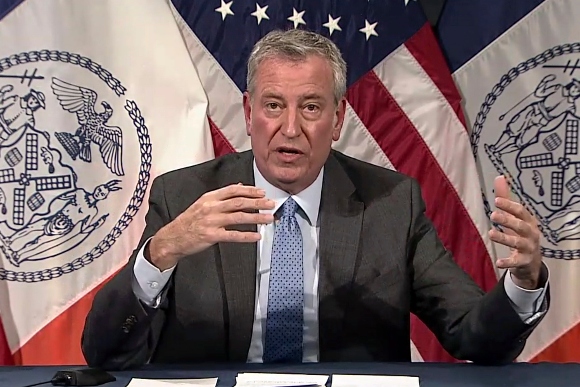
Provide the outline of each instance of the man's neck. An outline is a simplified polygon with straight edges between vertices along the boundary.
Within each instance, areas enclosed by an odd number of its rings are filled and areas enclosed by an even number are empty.
[[[316,224],[320,206],[324,169],[323,167],[314,181],[304,189],[297,193],[293,194],[272,184],[263,176],[254,159],[253,164],[253,168],[256,187],[263,189],[266,193],[266,197],[275,201],[276,205],[272,213],[275,213],[278,208],[286,201],[288,197],[292,196],[299,206],[306,214],[311,224]]]

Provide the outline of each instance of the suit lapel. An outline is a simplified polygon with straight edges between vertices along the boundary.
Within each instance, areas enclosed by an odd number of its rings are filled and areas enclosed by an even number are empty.
[[[325,167],[320,209],[320,226],[319,249],[320,265],[319,288],[319,344],[321,361],[333,360],[325,357],[328,352],[340,344],[336,339],[340,336],[344,314],[346,308],[344,295],[349,293],[353,278],[356,263],[364,209],[363,203],[357,200],[354,195],[355,187],[346,173],[332,153]]]
[[[251,339],[255,304],[257,243],[219,243],[220,259],[223,276],[227,306],[226,324],[228,339],[229,361],[246,362]],[[252,167],[253,156],[251,152],[240,153],[239,161],[233,165],[230,172],[224,174],[223,186],[241,182],[246,185],[255,185]],[[257,231],[256,225],[237,225],[230,228],[241,231]]]

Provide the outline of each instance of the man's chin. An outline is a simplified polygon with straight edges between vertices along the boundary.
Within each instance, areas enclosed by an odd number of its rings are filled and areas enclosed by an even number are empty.
[[[300,181],[304,179],[305,172],[302,168],[286,166],[277,166],[272,168],[271,175],[277,184],[273,184],[279,186],[279,188],[286,190],[290,187],[300,185]]]
[[[298,171],[290,170],[286,171],[278,171],[274,175],[275,179],[281,183],[284,184],[291,184],[295,183],[299,181],[302,175],[303,174]]]

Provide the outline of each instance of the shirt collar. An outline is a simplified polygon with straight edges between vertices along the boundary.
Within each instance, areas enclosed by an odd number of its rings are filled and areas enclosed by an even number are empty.
[[[273,210],[259,211],[265,213],[275,213],[284,203],[287,199],[291,196],[305,213],[311,226],[317,224],[321,195],[324,166],[321,170],[315,181],[309,186],[302,191],[295,195],[291,195],[284,191],[274,186],[267,181],[260,172],[254,159],[253,167],[255,182],[255,187],[263,189],[266,193],[266,198],[274,200],[275,206]]]

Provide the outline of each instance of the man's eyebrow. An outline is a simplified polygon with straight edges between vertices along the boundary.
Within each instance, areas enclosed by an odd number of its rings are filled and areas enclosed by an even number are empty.
[[[314,92],[310,92],[299,97],[300,101],[314,100],[315,101],[322,101],[326,99],[321,94]],[[264,91],[261,96],[262,99],[271,99],[284,100],[284,98],[280,93],[273,91]]]
[[[268,98],[283,99],[280,93],[279,93],[272,91],[265,91],[262,95],[263,98]]]
[[[303,100],[324,100],[324,97],[321,95],[315,92],[314,92],[303,95],[300,99]]]

